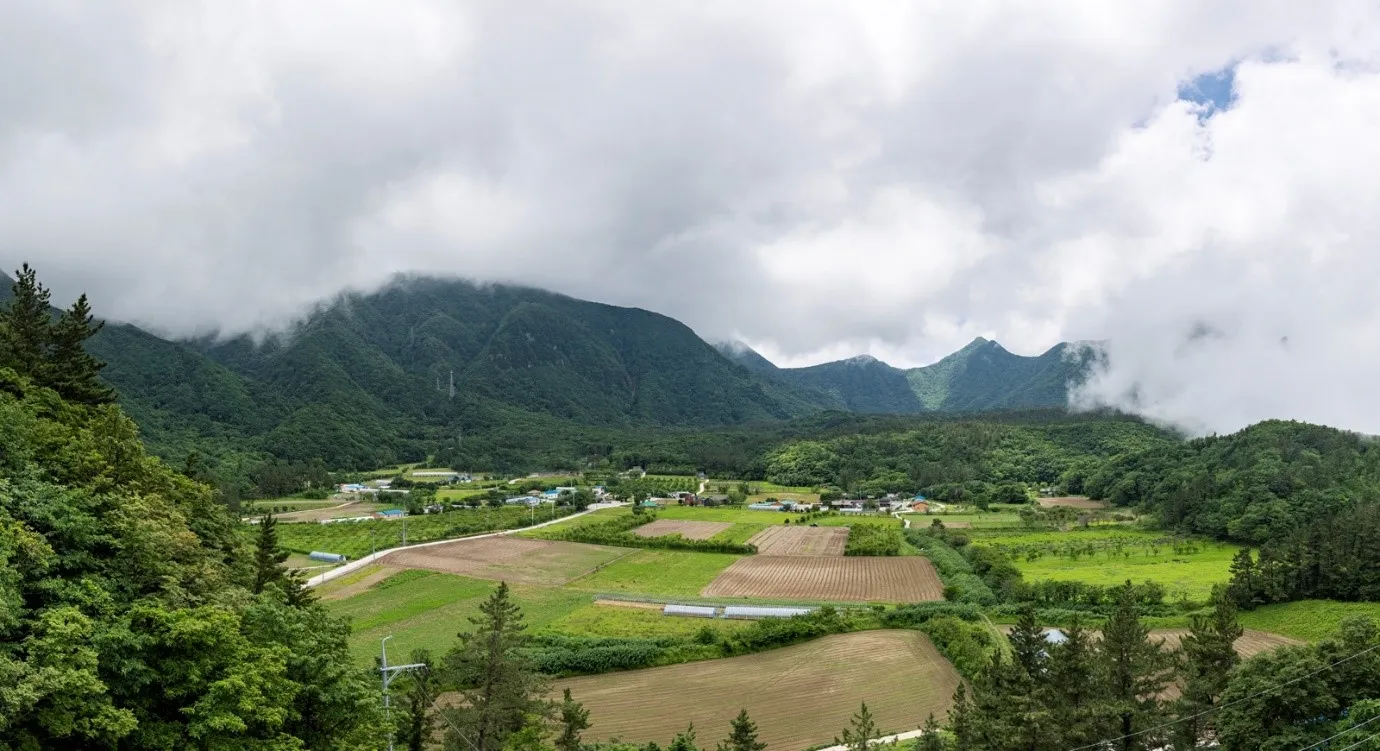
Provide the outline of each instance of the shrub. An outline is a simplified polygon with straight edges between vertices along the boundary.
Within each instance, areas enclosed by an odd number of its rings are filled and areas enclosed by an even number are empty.
[[[845,550],[845,556],[896,556],[901,554],[903,543],[900,527],[878,524],[855,524],[850,527],[850,531]]]

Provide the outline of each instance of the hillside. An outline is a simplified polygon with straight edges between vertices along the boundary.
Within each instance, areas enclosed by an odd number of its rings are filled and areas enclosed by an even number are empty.
[[[289,331],[265,337],[171,341],[127,324],[110,323],[88,343],[93,354],[109,363],[101,376],[119,392],[122,405],[136,419],[152,451],[181,463],[191,451],[253,465],[268,456],[299,464],[319,459],[336,468],[366,468],[442,454],[469,461],[515,467],[541,460],[558,443],[561,456],[608,455],[612,435],[669,428],[696,429],[775,423],[829,411],[898,415],[1064,406],[1064,388],[1077,366],[1062,356],[1064,344],[1037,358],[1019,357],[984,339],[927,368],[904,371],[867,357],[797,369],[780,369],[748,348],[709,345],[683,324],[656,313],[589,302],[529,288],[429,279],[400,279],[376,293],[346,295],[320,307]]]
[[[904,370],[865,356],[800,368],[779,368],[743,344],[720,345],[720,351],[748,370],[823,400],[831,408],[868,413],[909,414],[927,412],[960,412],[1057,407],[1066,406],[1069,388],[1083,379],[1096,352],[1094,345],[1061,343],[1040,355],[1032,357],[1013,354],[994,341],[979,337],[967,346],[931,365]]]

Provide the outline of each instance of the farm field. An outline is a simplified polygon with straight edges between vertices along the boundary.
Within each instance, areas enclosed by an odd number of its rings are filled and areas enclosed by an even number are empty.
[[[1081,531],[1016,533],[1008,535],[981,535],[973,538],[972,544],[996,546],[1004,549],[1027,580],[1075,581],[1098,585],[1118,585],[1129,579],[1134,582],[1154,581],[1164,586],[1170,599],[1184,597],[1196,601],[1206,601],[1213,585],[1228,581],[1231,560],[1239,548],[1233,544],[1201,540],[1174,540],[1152,531],[1117,528]]]
[[[1066,507],[1093,510],[1109,508],[1108,502],[1094,500],[1081,496],[1066,496],[1064,497],[1045,497],[1038,499],[1038,504],[1042,507],[1048,508],[1057,507]]]
[[[442,514],[410,517],[393,520],[374,520],[353,522],[284,524],[278,527],[280,546],[292,552],[308,553],[312,551],[339,553],[355,559],[375,551],[403,545],[404,533],[408,544],[457,538],[475,534],[527,525],[534,519],[539,522],[557,512],[550,508],[533,513],[529,509],[509,508],[498,509],[456,510]]]
[[[423,569],[470,576],[476,578],[556,586],[588,573],[627,554],[626,549],[577,543],[522,539],[506,536],[460,541],[417,549],[406,549],[389,554],[382,559],[385,564],[396,567]]]
[[[1235,651],[1244,659],[1281,647],[1302,644],[1300,640],[1276,633],[1247,628],[1234,644]],[[1180,648],[1182,638],[1190,633],[1189,628],[1155,628],[1150,631],[1150,639],[1163,641],[1163,648],[1167,650],[1176,650]],[[1009,623],[997,627],[1000,632],[1009,635],[1013,628]],[[1097,637],[1099,632],[1093,631],[1093,637]]]
[[[661,615],[661,605],[637,603],[603,604],[591,603],[570,612],[548,624],[545,630],[562,634],[608,637],[632,637],[693,636],[706,627],[722,633],[749,626],[753,621],[730,619],[709,619]]]
[[[763,530],[747,541],[756,546],[760,555],[833,556],[842,556],[849,534],[847,527],[805,527],[772,526]]]
[[[881,730],[890,732],[914,729],[929,712],[944,717],[960,677],[923,634],[915,631],[874,631],[824,637],[810,642],[752,655],[557,681],[552,687],[557,696],[566,687],[590,712],[589,737],[618,737],[632,742],[665,741],[693,722],[700,739],[708,744],[729,734],[729,721],[745,706],[758,726],[760,739],[776,749],[801,749],[830,742],[847,723],[861,701],[866,700]]]
[[[258,516],[272,509],[275,514],[334,506],[345,502],[345,500],[332,498],[322,499],[307,499],[295,497],[285,497],[283,498],[260,499],[244,502],[243,509],[243,516]]]
[[[414,649],[425,648],[438,656],[455,643],[457,633],[471,628],[468,618],[478,613],[478,607],[498,583],[421,570],[407,570],[392,575],[346,597],[332,600],[330,589],[322,592],[325,607],[334,615],[351,618],[350,652],[355,662],[363,668],[372,665],[383,637],[391,635],[390,654],[405,656]],[[522,608],[526,624],[535,631],[591,603],[591,595],[557,588],[512,583],[513,598]],[[364,570],[366,578],[377,574],[370,567]],[[343,587],[355,586],[360,582],[347,582]]]
[[[274,516],[276,520],[287,523],[310,522],[317,522],[324,519],[331,519],[367,516],[389,508],[397,508],[395,504],[366,501],[356,501],[334,500],[315,508],[305,509]]]
[[[1014,513],[997,513],[965,512],[914,514],[907,515],[913,526],[929,526],[935,518],[941,521],[947,526],[961,523],[974,528],[987,528],[1020,527],[1022,523],[1019,516]]]
[[[1251,611],[1242,611],[1239,615],[1242,625],[1248,628],[1263,630],[1310,642],[1317,641],[1332,636],[1343,621],[1349,617],[1364,616],[1380,621],[1380,603],[1368,602],[1343,602],[1320,600],[1306,600],[1295,602],[1263,606]]]
[[[700,507],[672,505],[657,512],[658,519],[757,524],[764,525],[785,524],[787,520],[794,520],[796,515],[778,511],[760,511],[747,509],[743,507]]]
[[[633,530],[634,535],[651,538],[673,535],[679,535],[686,539],[702,540],[710,538],[730,528],[732,524],[727,522],[684,521],[679,520],[659,519],[653,522],[638,527]]]
[[[882,557],[768,556],[758,555],[741,558],[701,591],[704,597],[782,599],[818,602],[916,602],[942,599],[943,587],[931,563],[926,558],[915,556]]]
[[[625,556],[593,573],[571,581],[566,587],[593,593],[644,595],[656,597],[698,597],[699,592],[740,557],[730,554],[644,549]]]

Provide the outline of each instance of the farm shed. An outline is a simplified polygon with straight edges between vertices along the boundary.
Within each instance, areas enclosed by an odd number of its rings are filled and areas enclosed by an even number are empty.
[[[664,606],[663,611],[663,615],[673,616],[694,617],[714,618],[716,615],[716,608],[705,606],[696,606],[669,604]]]
[[[726,606],[722,617],[727,618],[753,619],[778,617],[783,618],[810,614],[815,608],[799,607],[766,607],[744,606]]]

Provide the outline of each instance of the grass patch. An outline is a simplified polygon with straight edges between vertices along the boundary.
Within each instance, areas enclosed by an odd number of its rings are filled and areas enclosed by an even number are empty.
[[[700,591],[740,556],[729,554],[644,549],[626,556],[591,574],[568,583],[566,587],[583,591],[677,597],[697,597]]]
[[[426,648],[438,656],[454,644],[457,633],[472,628],[467,618],[478,613],[478,607],[498,583],[421,570],[410,570],[399,573],[352,597],[324,603],[332,614],[352,619],[350,650],[355,661],[362,666],[372,665],[382,638],[391,634],[390,653],[402,657],[417,648]],[[538,629],[591,602],[591,595],[557,588],[517,584],[511,586],[515,600],[522,609],[529,628]]]
[[[706,626],[723,633],[751,625],[753,621],[720,619],[710,619],[664,616],[658,610],[627,607],[590,604],[573,611],[547,625],[544,631],[575,636],[648,638],[670,636],[693,637]]]
[[[972,544],[1002,547],[1027,580],[1075,581],[1102,586],[1114,586],[1129,580],[1135,582],[1153,581],[1165,587],[1168,600],[1184,598],[1199,602],[1207,599],[1214,584],[1225,583],[1230,577],[1230,562],[1240,547],[1231,544],[1202,540],[1171,540],[1162,533],[1118,527],[1105,527],[1065,532],[1024,532],[1008,534],[974,536]]]
[[[700,507],[671,505],[657,512],[658,518],[667,519],[754,524],[759,525],[784,524],[788,520],[794,520],[796,515],[778,511],[761,511],[732,506],[710,507]]]
[[[1349,617],[1364,616],[1380,621],[1380,603],[1364,602],[1343,602],[1320,600],[1306,600],[1295,602],[1263,606],[1253,611],[1244,611],[1239,614],[1242,625],[1248,628],[1271,632],[1307,641],[1318,641],[1333,635],[1342,622]]]
[[[715,535],[710,539],[739,544],[743,544],[770,525],[747,523],[732,523],[731,527]]]

